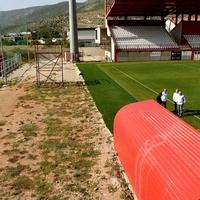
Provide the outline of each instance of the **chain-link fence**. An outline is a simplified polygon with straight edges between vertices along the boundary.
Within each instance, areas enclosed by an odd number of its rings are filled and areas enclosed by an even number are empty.
[[[6,81],[7,81],[7,78],[8,74],[9,74],[16,69],[22,64],[22,61],[21,54],[16,54],[16,55],[9,59],[3,60],[0,62],[0,76],[1,80]]]

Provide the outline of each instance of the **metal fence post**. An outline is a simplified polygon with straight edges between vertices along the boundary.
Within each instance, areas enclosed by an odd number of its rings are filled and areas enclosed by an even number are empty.
[[[0,41],[1,49],[2,63],[2,71],[3,73],[2,74],[5,80],[6,85],[7,83],[7,78],[6,75],[7,77],[5,67],[4,57],[4,53],[3,50],[4,52],[3,48],[2,35],[0,32]]]

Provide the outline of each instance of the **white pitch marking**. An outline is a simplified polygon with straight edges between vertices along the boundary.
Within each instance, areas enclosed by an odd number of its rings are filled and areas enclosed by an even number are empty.
[[[151,88],[145,85],[133,77],[129,75],[124,72],[113,66],[112,67],[112,68],[118,71],[123,74],[129,78],[142,86],[152,92],[156,94],[160,94]],[[199,117],[195,115],[193,115],[196,119],[200,120],[200,117]],[[169,102],[173,103],[173,102],[170,98],[169,100],[168,98]]]

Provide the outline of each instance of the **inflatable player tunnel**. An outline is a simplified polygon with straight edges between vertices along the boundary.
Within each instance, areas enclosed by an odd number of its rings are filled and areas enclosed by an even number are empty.
[[[200,200],[200,133],[181,119],[176,116],[158,104],[153,100],[148,100],[146,101],[130,104],[122,108],[117,114],[114,121],[114,139],[115,147],[122,165],[138,200]]]

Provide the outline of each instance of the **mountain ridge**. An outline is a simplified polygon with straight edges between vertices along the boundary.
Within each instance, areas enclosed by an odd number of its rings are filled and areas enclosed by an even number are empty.
[[[52,19],[58,17],[59,17],[65,21],[68,17],[68,2],[64,1],[66,2],[62,2],[55,4],[51,5],[39,6],[25,8],[6,11],[0,11],[0,26],[1,32],[5,33],[12,32],[26,31],[27,30],[26,25],[27,27],[27,23],[31,22],[40,23],[40,21],[45,20]],[[77,3],[77,13],[81,13],[85,15],[87,12],[91,12],[96,10],[98,11],[102,11],[103,13],[103,6],[104,0],[88,0],[85,2],[81,3]],[[98,22],[97,25],[99,25]]]

